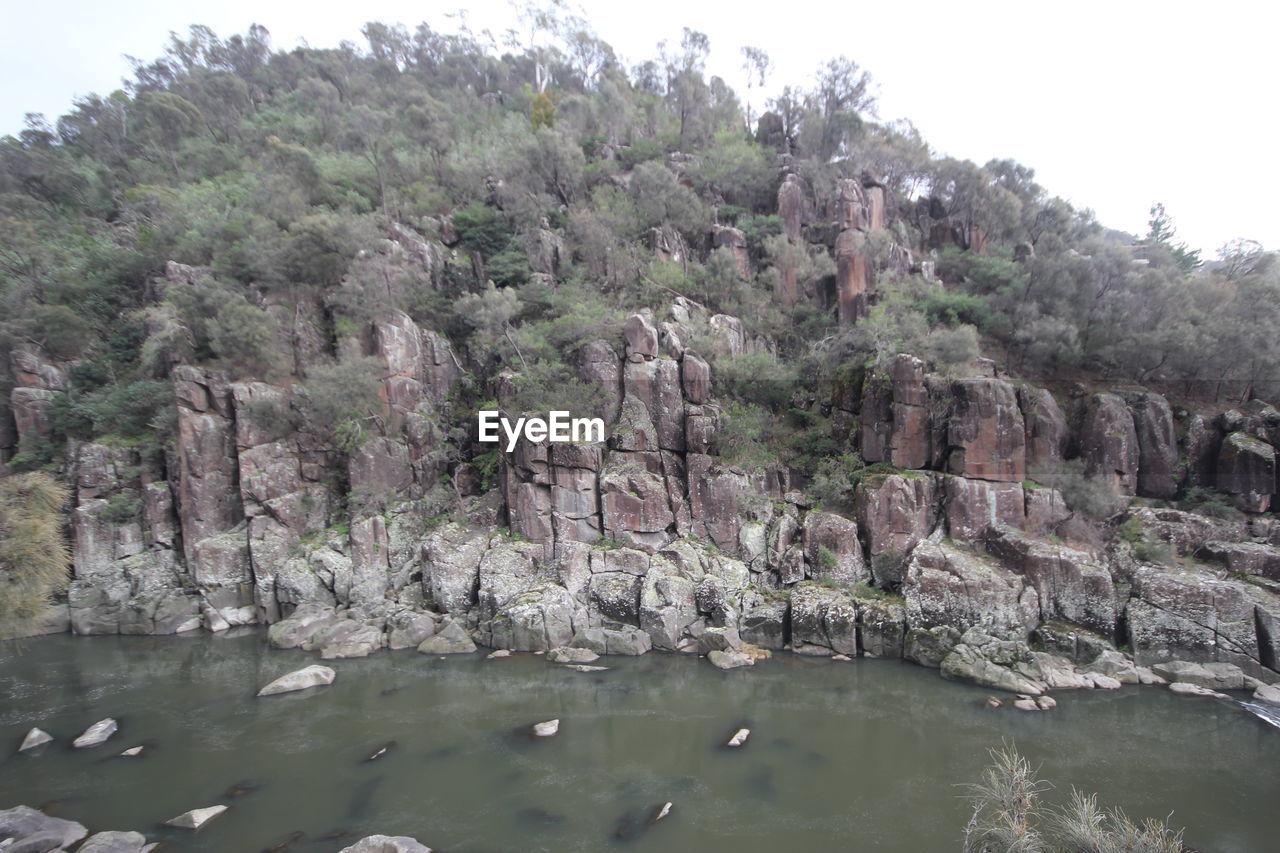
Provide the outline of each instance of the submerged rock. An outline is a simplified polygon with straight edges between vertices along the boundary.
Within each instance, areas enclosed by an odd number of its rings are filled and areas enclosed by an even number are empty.
[[[1222,663],[1198,663],[1176,660],[1163,663],[1154,664],[1151,668],[1154,673],[1174,683],[1191,684],[1214,691],[1244,688],[1244,675],[1240,668],[1232,664]]]
[[[736,748],[743,746],[747,741],[750,734],[750,730],[746,728],[741,728],[724,744],[728,747]]]
[[[537,723],[532,726],[532,732],[535,737],[550,737],[554,736],[558,733],[560,722],[559,718]]]
[[[125,757],[135,757],[140,756],[144,749],[144,745],[139,745],[125,750],[120,753],[120,756]]]
[[[755,662],[754,658],[744,652],[730,649],[731,650],[713,650],[707,653],[707,660],[721,670],[728,670],[746,666],[753,666]]]
[[[564,667],[578,672],[588,673],[609,671],[610,667],[604,666],[597,666],[582,664],[568,664]]]
[[[26,734],[18,749],[19,752],[30,750],[53,741],[53,739],[51,735],[37,727],[33,727]]]
[[[303,690],[313,687],[331,684],[336,676],[335,671],[331,668],[320,665],[312,665],[287,674],[272,681],[258,692],[259,697]]]
[[[1169,685],[1169,691],[1177,695],[1212,697],[1226,699],[1231,698],[1226,695],[1195,684],[1178,682],[1174,682]]]
[[[106,718],[92,725],[73,741],[73,747],[78,748],[87,748],[100,745],[110,738],[118,729],[117,721],[112,718]]]
[[[669,815],[673,806],[672,802],[666,802],[656,810],[650,821],[651,824],[661,821]]]
[[[166,825],[193,830],[197,830],[229,809],[224,805],[215,805],[209,807],[194,809],[164,822]]]
[[[491,660],[510,657],[512,651],[505,649],[498,649],[486,655],[486,660]]]
[[[432,853],[432,850],[411,837],[397,836],[373,835],[361,839],[354,844],[342,849],[339,853]]]

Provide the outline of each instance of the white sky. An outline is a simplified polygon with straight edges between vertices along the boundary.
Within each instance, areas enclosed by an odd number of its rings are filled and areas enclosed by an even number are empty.
[[[1011,157],[1035,169],[1040,183],[1078,206],[1094,208],[1104,225],[1144,234],[1150,203],[1163,201],[1182,238],[1209,257],[1224,241],[1241,235],[1280,249],[1280,123],[1276,107],[1280,73],[1280,3],[1109,0],[1048,3],[914,0],[910,3],[693,2],[689,0],[587,1],[582,3],[595,28],[629,63],[655,56],[659,39],[678,43],[683,25],[708,33],[711,43],[710,71],[728,79],[743,96],[740,46],[765,48],[775,63],[771,84],[807,84],[821,61],[844,53],[870,71],[878,82],[882,119],[910,117],[937,151],[983,163],[993,157]],[[463,5],[461,0],[332,2],[289,0],[228,0],[175,3],[170,0],[0,0],[0,134],[20,131],[25,112],[64,113],[74,95],[111,91],[128,72],[125,53],[151,60],[160,54],[170,30],[185,31],[189,23],[205,23],[225,37],[259,23],[270,29],[276,48],[293,47],[304,37],[312,46],[332,46],[344,38],[363,44],[358,29],[368,19],[452,28],[445,14]],[[470,0],[471,27],[504,30],[512,18],[504,0]]]

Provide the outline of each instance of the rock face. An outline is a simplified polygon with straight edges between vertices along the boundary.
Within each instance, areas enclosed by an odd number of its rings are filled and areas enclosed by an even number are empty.
[[[1276,487],[1275,449],[1258,439],[1241,432],[1232,432],[1222,443],[1218,458],[1217,471],[1217,489],[1233,496],[1240,508],[1255,512],[1262,512],[1267,509]]]
[[[926,542],[917,546],[908,565],[903,589],[908,623],[917,628],[950,627],[962,632],[977,627],[992,635],[1025,638],[1040,620],[1040,603],[1038,593],[1022,576],[1003,567],[992,559],[941,543]]]
[[[861,454],[867,462],[888,462],[894,466],[906,468],[921,468],[927,465],[931,457],[930,413],[924,379],[924,362],[910,355],[898,355],[894,360],[888,377],[872,377],[865,387],[862,401]]]
[[[317,686],[322,686],[331,684],[336,676],[335,671],[328,667],[317,665],[312,665],[302,669],[283,675],[269,683],[257,692],[259,697],[303,690]]]
[[[995,379],[957,380],[952,386],[955,402],[947,430],[947,440],[952,449],[948,458],[948,471],[969,478],[1003,482],[1020,482],[1025,479],[1025,427],[1015,391],[1007,382]]]
[[[1080,440],[1081,454],[1085,461],[1087,474],[1112,484],[1120,494],[1131,495],[1136,494],[1139,466],[1139,449],[1133,416],[1121,398],[1112,394],[1096,394],[1089,401]]]
[[[1144,496],[1167,499],[1175,497],[1178,491],[1177,465],[1180,459],[1174,431],[1174,421],[1172,411],[1167,401],[1163,396],[1148,393],[1133,396],[1130,401],[1139,452],[1137,493]]]

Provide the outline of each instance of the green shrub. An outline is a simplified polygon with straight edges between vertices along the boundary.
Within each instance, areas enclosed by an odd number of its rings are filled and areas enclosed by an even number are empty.
[[[1107,519],[1123,506],[1123,499],[1113,485],[1100,478],[1086,477],[1083,460],[1074,459],[1045,463],[1035,466],[1029,473],[1034,481],[1058,490],[1069,508],[1095,520]]]
[[[56,593],[66,586],[70,565],[70,554],[64,535],[61,511],[69,496],[68,488],[41,471],[0,478],[0,628],[11,630],[40,615]]]

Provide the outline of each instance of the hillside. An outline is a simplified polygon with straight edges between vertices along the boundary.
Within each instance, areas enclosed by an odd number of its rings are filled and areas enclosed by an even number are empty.
[[[1280,266],[1244,241],[1203,265],[1157,206],[1144,238],[1116,234],[1035,184],[1032,169],[1004,160],[980,165],[937,156],[910,126],[877,122],[865,72],[846,58],[825,63],[812,89],[789,89],[755,120],[719,78],[705,79],[706,36],[686,30],[678,51],[628,69],[580,21],[539,32],[541,46],[498,56],[470,37],[368,24],[365,48],[273,50],[263,29],[224,40],[196,26],[119,92],[80,100],[67,115],[0,142],[3,399],[0,456],[14,482],[71,486],[72,582],[35,629],[151,634],[269,623],[273,642],[346,658],[390,647],[552,649],[573,644],[603,652],[696,651],[744,665],[758,649],[909,658],[953,676],[1029,694],[1108,679],[1147,680],[1180,661],[1230,666],[1178,675],[1222,688],[1273,680],[1280,643],[1280,528],[1272,511],[1280,413],[1262,401],[1277,390]],[[477,412],[497,408],[512,415],[561,409],[606,420],[606,442],[561,445],[520,441],[511,453],[476,440]],[[26,557],[7,550],[10,620],[52,588],[25,584]],[[0,522],[11,534],[26,522],[10,508]]]

